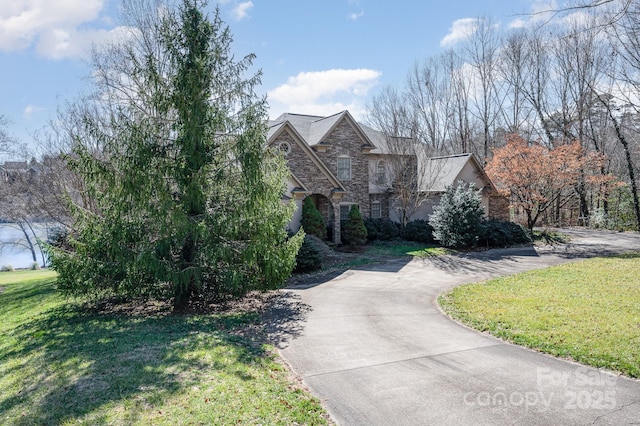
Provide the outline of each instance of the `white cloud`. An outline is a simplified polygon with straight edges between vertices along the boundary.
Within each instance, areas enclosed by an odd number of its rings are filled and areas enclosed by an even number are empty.
[[[530,7],[530,11],[522,16],[518,17],[509,23],[509,28],[521,28],[529,26],[550,25],[563,27],[572,26],[579,27],[589,25],[589,14],[580,10],[565,12],[556,0],[533,0]]]
[[[357,20],[364,15],[364,11],[362,11],[358,13],[352,13],[348,15],[348,19],[351,20],[355,21]]]
[[[120,28],[110,30],[86,28],[86,24],[105,24],[105,17],[99,16],[107,0],[13,0],[0,2],[0,50],[9,51],[19,51],[34,46],[40,55],[57,59],[69,57],[79,57],[86,54],[93,42],[104,42],[113,38],[121,37],[126,31]]]
[[[45,108],[37,106],[31,105],[27,105],[23,111],[23,118],[28,120],[32,117],[34,113],[45,110]]]
[[[478,19],[474,18],[462,18],[453,22],[449,32],[440,42],[440,47],[449,47],[469,38],[476,32],[478,25]]]
[[[117,27],[111,30],[92,29],[80,31],[74,28],[66,30],[62,29],[58,29],[45,32],[37,46],[37,50],[41,55],[55,59],[70,58],[80,58],[85,56],[90,50],[92,45],[97,45],[126,39],[131,34],[131,29],[126,27]]]
[[[515,19],[509,23],[508,28],[513,29],[522,28],[526,27],[527,23],[528,22],[521,18],[517,18]]]
[[[302,72],[294,77],[290,77],[286,83],[268,92],[268,98],[271,109],[271,116],[274,117],[283,112],[290,112],[308,114],[329,115],[347,109],[355,116],[363,115],[364,111],[363,100],[370,89],[376,85],[381,75],[379,71],[368,69],[333,69],[324,71],[310,72]]]
[[[253,2],[251,1],[245,1],[247,2],[242,2],[240,3],[233,9],[232,13],[235,20],[239,21],[248,17],[248,12],[252,7],[253,9]]]

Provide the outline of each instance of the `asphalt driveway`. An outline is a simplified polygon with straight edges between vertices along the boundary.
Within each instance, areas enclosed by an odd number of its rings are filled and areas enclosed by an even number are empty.
[[[437,306],[436,299],[440,293],[460,284],[576,260],[580,258],[640,249],[640,234],[568,230],[572,243],[539,249],[525,248],[495,250],[458,256],[446,256],[424,260],[400,260],[346,272],[327,281],[287,290],[280,309],[289,310],[289,318],[273,326],[281,355],[303,379],[312,392],[321,399],[337,423],[347,425],[409,425],[590,424],[640,424],[640,382],[628,379],[512,345],[462,326],[446,317]]]

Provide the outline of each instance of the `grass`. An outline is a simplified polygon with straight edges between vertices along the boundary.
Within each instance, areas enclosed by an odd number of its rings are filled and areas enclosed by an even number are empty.
[[[0,412],[0,425],[62,424],[259,424],[326,424],[324,411],[318,401],[293,384],[287,369],[280,364],[270,347],[261,343],[260,337],[246,331],[259,325],[259,315],[255,312],[202,315],[125,315],[98,313],[65,302],[54,288],[54,273],[42,270],[0,273]]]
[[[427,257],[436,256],[455,253],[455,251],[436,245],[405,241],[375,241],[367,246],[366,253],[373,255],[393,257],[411,256],[424,258]]]
[[[593,259],[496,279],[483,283],[460,286],[440,297],[439,302],[443,309],[453,317],[472,327],[518,344],[560,357],[569,358],[588,365],[618,371],[631,377],[640,377],[640,253]]]
[[[534,243],[551,244],[566,243],[570,241],[570,237],[560,232],[548,229],[541,230],[534,230],[532,237]]]

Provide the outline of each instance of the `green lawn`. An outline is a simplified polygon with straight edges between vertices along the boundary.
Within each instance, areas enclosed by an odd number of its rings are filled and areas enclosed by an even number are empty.
[[[439,302],[445,311],[455,318],[466,324],[504,339],[557,356],[570,358],[585,364],[619,371],[631,377],[640,377],[640,253],[588,260],[492,280],[488,282],[461,286],[440,297]]]
[[[408,256],[421,257],[421,258],[455,253],[455,251],[437,245],[420,243],[401,240],[393,240],[391,241],[376,241],[369,244],[366,248],[365,253],[374,255],[394,257]]]
[[[325,414],[318,401],[293,384],[288,371],[279,362],[271,349],[252,333],[246,333],[250,326],[259,329],[259,316],[256,312],[208,315],[126,315],[92,313],[75,305],[64,304],[54,287],[54,273],[44,270],[0,273],[0,406],[0,425],[64,424],[266,424],[325,424]]]

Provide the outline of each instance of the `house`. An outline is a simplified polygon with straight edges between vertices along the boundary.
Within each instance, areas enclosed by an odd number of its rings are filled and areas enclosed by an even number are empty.
[[[16,182],[18,179],[22,179],[26,177],[30,178],[37,174],[38,172],[37,168],[32,164],[31,165],[25,161],[7,161],[0,165],[0,182],[7,183],[11,184]]]
[[[324,217],[331,241],[340,242],[340,222],[347,219],[351,205],[358,204],[363,217],[377,218],[382,217],[400,221],[407,206],[411,208],[411,219],[426,219],[432,212],[439,195],[447,185],[455,185],[457,181],[474,182],[483,192],[483,205],[488,216],[492,216],[492,208],[503,208],[490,200],[496,192],[493,185],[474,156],[470,154],[455,156],[430,158],[417,152],[415,142],[405,138],[388,138],[380,132],[356,121],[347,110],[327,117],[286,113],[269,123],[268,145],[282,151],[291,172],[285,199],[298,205],[290,224],[292,231],[300,227],[302,201],[309,196]],[[408,184],[413,201],[403,207],[398,194],[402,192],[397,183],[402,180]],[[419,179],[426,175],[431,179]],[[415,202],[419,199],[429,202]]]

